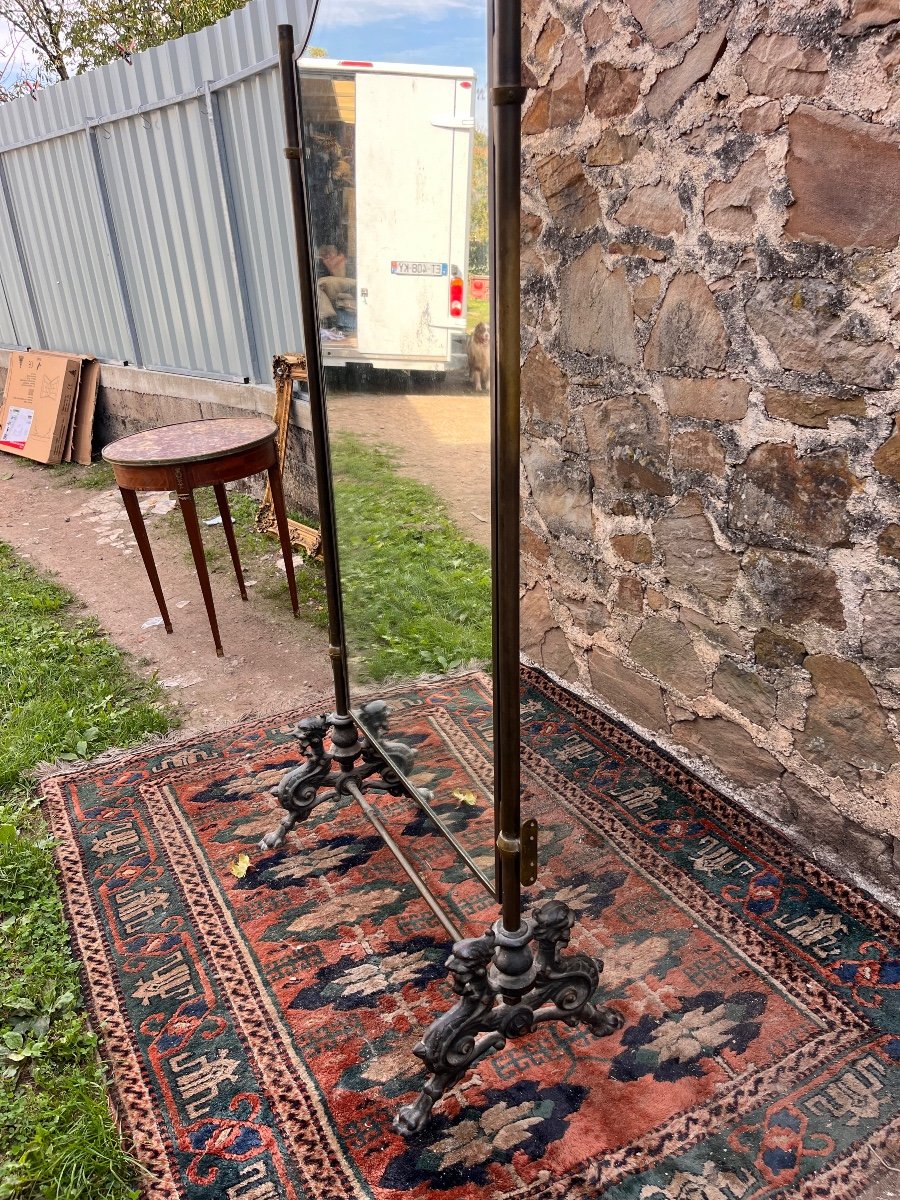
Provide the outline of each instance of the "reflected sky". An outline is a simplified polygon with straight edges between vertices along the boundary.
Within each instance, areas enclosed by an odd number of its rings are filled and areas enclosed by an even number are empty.
[[[475,118],[479,127],[484,127],[486,108],[484,92],[486,77],[486,6],[483,0],[361,0],[358,4],[345,0],[322,0],[310,44],[325,50],[330,58],[451,66],[471,66],[477,71],[479,92]]]

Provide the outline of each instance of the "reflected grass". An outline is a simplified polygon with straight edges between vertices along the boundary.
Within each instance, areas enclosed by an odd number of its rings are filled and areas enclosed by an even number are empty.
[[[249,494],[232,489],[228,493],[228,503],[245,579],[256,578],[260,595],[283,611],[290,606],[289,591],[285,573],[274,565],[281,556],[278,540],[260,532],[257,525],[260,503]],[[301,618],[318,628],[325,629],[328,624],[324,579],[321,564],[299,553],[295,558],[295,574]],[[223,573],[228,577],[234,572],[222,525],[202,528],[205,556],[211,575]],[[193,493],[200,522],[219,517],[219,513],[213,490],[209,488],[200,488]],[[192,555],[180,512],[176,509],[166,517],[169,534],[180,541],[186,562],[193,563]],[[317,527],[317,518],[289,511],[288,516],[305,524]]]
[[[332,458],[347,639],[353,673],[362,681],[417,677],[426,673],[443,673],[473,662],[488,666],[491,654],[491,573],[489,552],[464,537],[450,519],[436,490],[400,475],[390,450],[372,448],[349,434],[332,438]]]
[[[471,332],[479,322],[490,323],[490,303],[488,299],[477,299],[469,298],[467,308],[467,332]]]

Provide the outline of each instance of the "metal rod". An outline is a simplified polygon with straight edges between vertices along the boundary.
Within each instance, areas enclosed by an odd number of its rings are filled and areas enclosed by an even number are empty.
[[[444,928],[455,942],[463,939],[463,934],[444,913],[435,897],[414,867],[405,856],[384,825],[375,809],[365,798],[358,786],[350,780],[345,786],[356,801],[364,814]]]
[[[278,38],[286,139],[285,153],[288,161],[291,200],[296,246],[298,286],[307,369],[312,433],[316,466],[316,479],[329,626],[329,649],[333,672],[337,716],[349,716],[349,684],[347,674],[343,610],[339,570],[336,521],[328,438],[324,372],[321,352],[315,278],[315,251],[313,245],[301,139],[302,111],[294,62],[294,38],[292,25],[278,25]]]
[[[437,828],[442,837],[449,843],[475,876],[482,884],[492,898],[498,898],[495,886],[477,864],[469,852],[459,841],[456,836],[445,824],[440,816],[427,799],[421,794],[421,790],[401,771],[389,755],[385,755],[390,762],[391,767],[404,785],[405,794],[419,807],[423,810]],[[354,719],[360,732],[378,746],[377,740],[373,739],[371,732],[359,718],[354,715]],[[384,750],[379,746],[380,753],[385,754]]]
[[[521,85],[521,0],[491,0],[488,32],[491,112],[490,176],[493,241],[491,248],[491,319],[494,341],[492,366],[492,554],[494,699],[493,706],[496,838],[503,928],[513,933],[521,928],[521,818],[520,795],[519,597],[520,289],[520,202],[521,106],[525,95]]]
[[[493,885],[490,880],[479,867],[471,855],[442,820],[431,804],[420,795],[418,790],[410,784],[410,789],[413,800],[428,816],[444,838],[454,849],[458,855],[466,864],[471,872],[482,884],[492,898],[496,898],[496,893]]]

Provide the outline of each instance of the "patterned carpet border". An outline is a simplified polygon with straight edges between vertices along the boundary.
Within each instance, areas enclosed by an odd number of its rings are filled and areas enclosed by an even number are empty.
[[[541,688],[563,709],[621,748],[630,757],[651,766],[661,760],[667,766],[663,776],[673,785],[709,810],[722,825],[729,825],[740,837],[765,849],[781,867],[799,873],[813,886],[871,922],[876,912],[880,913],[886,936],[896,936],[898,917],[881,901],[849,883],[834,876],[783,834],[688,771],[665,749],[654,742],[645,742],[614,718],[591,706],[587,702],[533,668],[522,667],[522,678],[528,681],[540,681]],[[528,745],[522,745],[523,760],[529,756]],[[532,754],[529,759],[533,764],[537,758]]]

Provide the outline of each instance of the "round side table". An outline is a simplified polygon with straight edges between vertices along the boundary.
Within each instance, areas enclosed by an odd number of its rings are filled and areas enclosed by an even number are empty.
[[[223,654],[193,492],[198,487],[213,486],[242,599],[248,600],[224,484],[267,471],[294,616],[298,613],[298,598],[276,441],[277,427],[271,420],[256,418],[222,418],[181,423],[131,434],[104,447],[102,457],[111,464],[167,633],[173,631],[136,493],[141,490],[176,491],[218,656]]]

